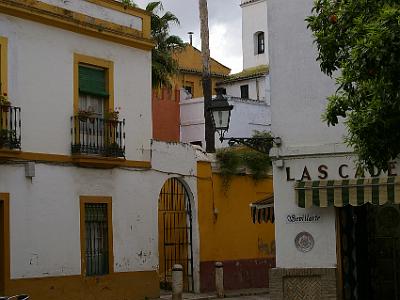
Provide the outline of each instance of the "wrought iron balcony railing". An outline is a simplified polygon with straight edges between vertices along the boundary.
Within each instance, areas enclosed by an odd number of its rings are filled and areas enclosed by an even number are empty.
[[[71,137],[72,135],[71,148],[72,154],[81,154],[96,155],[108,157],[125,157],[125,120],[120,121],[116,120],[112,120],[96,117],[83,118],[79,116],[73,116],[71,119]]]
[[[15,149],[21,149],[21,108],[12,106],[4,106],[0,105],[0,148]]]

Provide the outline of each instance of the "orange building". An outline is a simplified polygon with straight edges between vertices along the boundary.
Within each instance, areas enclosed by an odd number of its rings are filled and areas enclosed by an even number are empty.
[[[180,90],[183,88],[191,94],[193,98],[203,97],[202,80],[202,61],[201,52],[188,43],[184,49],[174,54],[179,66],[179,74],[173,79],[172,86],[172,90],[164,89],[160,91],[153,91],[152,104],[153,126],[153,138],[160,141],[179,142],[180,138]],[[212,85],[213,91],[216,86],[217,82],[221,81],[230,73],[230,69],[212,58],[210,64],[211,69]]]
[[[227,290],[253,288],[267,288],[269,281],[268,275],[270,269],[275,267],[275,226],[270,222],[257,222],[254,217],[254,202],[270,197],[273,193],[272,176],[255,181],[250,175],[236,175],[232,177],[228,187],[224,185],[224,180],[221,174],[213,171],[210,162],[200,161],[197,166],[198,170],[198,215],[200,235],[200,288],[202,292],[215,291],[215,262],[222,262],[224,267],[224,288]],[[258,220],[269,220],[263,215]],[[274,221],[272,216],[270,221]]]

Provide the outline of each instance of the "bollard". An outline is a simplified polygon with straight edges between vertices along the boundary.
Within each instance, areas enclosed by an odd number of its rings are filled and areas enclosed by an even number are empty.
[[[172,271],[172,300],[182,300],[183,286],[183,269],[182,265],[177,264],[173,266]]]
[[[224,289],[223,270],[223,263],[221,262],[216,262],[215,265],[215,280],[217,296],[219,298],[224,298]]]

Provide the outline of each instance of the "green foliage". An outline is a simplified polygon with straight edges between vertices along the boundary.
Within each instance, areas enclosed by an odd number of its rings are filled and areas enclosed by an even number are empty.
[[[223,178],[223,183],[226,189],[228,187],[232,176],[237,175],[240,167],[245,167],[249,169],[254,180],[258,180],[266,177],[268,171],[271,165],[271,161],[269,155],[261,152],[256,151],[248,147],[240,146],[236,146],[232,147],[219,149],[216,154],[216,158],[220,165],[220,171]],[[270,149],[272,146],[272,140],[267,139],[272,136],[266,132],[256,132],[252,137],[267,138],[262,141],[257,141],[257,146],[260,146],[260,143],[264,143],[264,149]]]
[[[121,1],[124,5],[132,7],[137,7],[137,4],[130,0],[123,0]]]
[[[319,54],[317,59],[323,72],[330,76],[339,74],[336,78],[338,88],[335,94],[329,97],[324,119],[330,125],[337,125],[340,117],[346,118],[346,125],[348,129],[347,144],[353,147],[359,157],[360,164],[370,170],[374,167],[386,171],[389,161],[396,158],[400,152],[400,78],[399,74],[400,66],[400,1],[394,0],[316,0],[311,15],[306,20],[314,35]]]
[[[152,84],[153,88],[167,87],[171,87],[171,79],[178,71],[178,65],[176,61],[173,57],[173,51],[175,50],[183,49],[184,44],[180,37],[169,34],[171,24],[179,25],[179,20],[174,14],[168,11],[161,15],[157,14],[163,11],[163,7],[161,1],[156,1],[154,2],[149,2],[146,7],[146,11],[151,12],[151,31],[153,39],[155,43],[155,47],[152,51]]]

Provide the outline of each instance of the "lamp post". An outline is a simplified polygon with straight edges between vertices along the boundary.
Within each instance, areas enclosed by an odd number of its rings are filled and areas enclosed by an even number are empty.
[[[226,138],[224,137],[225,133],[229,130],[230,119],[233,106],[228,103],[227,98],[223,94],[224,89],[220,88],[215,89],[217,93],[217,97],[212,100],[211,104],[208,109],[209,114],[211,115],[212,123],[214,129],[220,136],[219,140],[222,142],[225,140],[227,140],[230,146],[237,144],[241,144],[249,147],[259,152],[264,153],[268,155],[273,143],[278,146],[281,145],[281,139],[278,137],[250,137],[246,138],[232,137]]]

